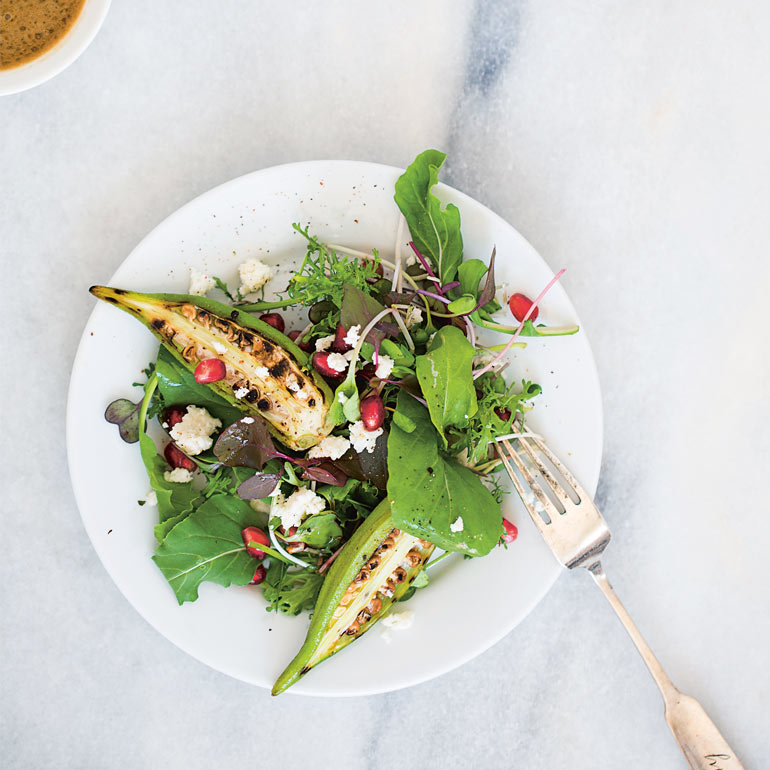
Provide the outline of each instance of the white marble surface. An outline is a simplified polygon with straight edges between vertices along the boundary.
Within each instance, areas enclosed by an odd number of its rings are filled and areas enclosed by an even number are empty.
[[[749,767],[762,767],[770,751],[769,519],[763,479],[768,470],[770,277],[770,142],[768,4],[760,0],[690,0],[492,2],[296,3],[117,0],[93,46],[65,74],[30,92],[0,99],[0,256],[4,270],[3,493],[0,613],[0,753],[7,768],[365,767],[667,769],[685,766],[663,720],[659,696],[623,631],[586,575],[565,575],[522,626],[480,658],[437,680],[395,694],[352,700],[277,698],[206,669],[161,638],[123,599],[97,560],[79,520],[67,477],[63,431],[67,380],[78,337],[92,306],[86,286],[109,276],[145,232],[189,198],[235,175],[284,161],[315,158],[355,158],[402,165],[427,145],[450,152],[447,181],[485,202],[519,228],[555,267],[568,267],[565,281],[593,341],[604,390],[606,450],[599,499],[616,537],[605,564],[622,596],[675,682],[705,705]]]

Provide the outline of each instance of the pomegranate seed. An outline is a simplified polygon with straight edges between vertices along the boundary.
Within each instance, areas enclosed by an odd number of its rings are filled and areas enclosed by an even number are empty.
[[[164,457],[171,468],[182,468],[192,472],[197,467],[194,461],[188,457],[173,443],[168,443],[164,450]]]
[[[260,315],[258,319],[268,324],[280,332],[283,333],[285,329],[285,322],[283,318],[279,313],[272,312]]]
[[[498,407],[494,409],[495,414],[503,421],[506,422],[511,418],[511,409],[503,409]]]
[[[312,348],[311,342],[306,340],[301,341],[303,342],[297,343],[298,347],[305,352],[310,352]],[[295,330],[289,332],[288,336],[292,341],[296,342],[302,332]]]
[[[182,421],[186,413],[186,407],[172,406],[165,409],[162,415],[161,423],[167,425],[169,430]]]
[[[218,359],[207,359],[201,361],[197,366],[194,372],[194,378],[197,384],[208,384],[220,381],[226,377],[226,368],[224,362]]]
[[[284,532],[287,537],[293,537],[296,533],[298,528],[296,526],[293,526]]]
[[[330,379],[339,380],[344,374],[344,372],[340,372],[329,366],[328,362],[329,352],[323,351],[315,354],[313,358],[313,367],[323,376]]]
[[[520,293],[515,293],[510,297],[509,304],[510,311],[519,322],[523,321],[527,313],[532,305],[532,301],[525,295]],[[536,307],[528,319],[534,322],[537,318],[540,312]]]
[[[383,425],[385,417],[385,410],[383,402],[379,395],[374,394],[367,397],[360,402],[361,420],[366,430],[371,431],[377,430]]]
[[[518,533],[518,528],[513,524],[503,517],[502,523],[505,531],[503,539],[506,544],[511,543],[517,539]]]
[[[256,542],[265,545],[270,545],[270,540],[267,534],[262,530],[256,527],[247,527],[242,530],[241,535],[247,551],[253,558],[262,559],[266,556],[264,552],[254,547],[250,547],[247,543]]]
[[[250,585],[257,585],[261,583],[266,579],[267,571],[264,566],[260,565],[256,569],[253,578],[250,582]]]
[[[343,353],[352,349],[352,346],[346,343],[344,339],[348,332],[342,324],[338,324],[335,335],[335,338],[332,347],[333,352]]]

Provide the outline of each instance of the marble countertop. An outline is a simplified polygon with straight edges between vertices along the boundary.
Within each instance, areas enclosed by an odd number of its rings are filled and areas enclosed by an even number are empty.
[[[760,767],[770,751],[770,610],[767,554],[770,532],[763,473],[770,467],[770,357],[768,353],[770,107],[767,93],[769,5],[758,0],[693,4],[684,0],[409,3],[297,3],[115,0],[104,27],[87,52],[63,74],[34,90],[0,99],[0,257],[4,269],[3,488],[0,624],[0,753],[9,768],[85,768],[324,767],[381,769],[405,766],[553,769],[681,768],[685,765],[663,719],[660,696],[621,627],[586,574],[565,574],[527,620],[491,650],[442,678],[388,695],[351,699],[277,698],[206,668],[161,638],[125,601],[100,564],[80,522],[66,468],[64,426],[68,377],[79,336],[93,305],[85,290],[97,277],[108,277],[150,228],[197,194],[244,172],[296,159],[351,158],[402,166],[429,145],[449,152],[446,181],[485,203],[516,226],[555,268],[567,267],[564,281],[592,340],[603,387],[606,452],[598,496],[614,535],[605,568],[674,682],[703,703],[748,767]]]

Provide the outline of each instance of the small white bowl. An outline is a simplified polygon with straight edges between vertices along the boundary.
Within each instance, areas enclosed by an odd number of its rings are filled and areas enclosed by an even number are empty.
[[[58,74],[75,61],[91,42],[100,28],[109,8],[111,0],[86,0],[79,17],[61,40],[42,55],[20,66],[6,70],[0,70],[0,96],[16,93],[41,84]]]

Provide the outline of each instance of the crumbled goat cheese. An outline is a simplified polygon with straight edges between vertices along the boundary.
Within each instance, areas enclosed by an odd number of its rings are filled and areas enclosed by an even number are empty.
[[[416,256],[413,254],[408,254],[404,261],[405,261],[405,265],[408,267],[412,266],[416,264],[417,260]]]
[[[310,393],[303,388],[297,391],[295,395],[296,398],[301,401],[307,401],[310,397]]]
[[[215,281],[209,275],[200,272],[194,268],[190,268],[190,276],[188,294],[199,296],[204,296],[216,286]]]
[[[292,372],[286,378],[285,382],[287,387],[289,391],[296,393],[300,390],[300,386],[298,381],[296,377]]]
[[[386,355],[379,355],[377,361],[377,366],[375,372],[375,376],[380,379],[387,379],[393,370],[394,362],[392,358]]]
[[[341,390],[337,395],[337,399],[340,404],[342,405],[346,403],[348,399],[348,397]]]
[[[254,292],[271,280],[273,276],[271,268],[260,260],[256,259],[252,259],[242,263],[239,267],[239,274],[241,282],[240,292],[244,296]]]
[[[265,380],[269,377],[269,372],[267,368],[263,366],[257,366],[254,370],[255,376],[260,379]]]
[[[169,482],[178,483],[186,483],[192,480],[193,477],[191,472],[184,468],[176,468],[172,470],[164,472],[164,479]]]
[[[359,323],[350,327],[346,334],[344,338],[344,342],[351,347],[354,347],[359,343],[361,327]]]
[[[307,457],[311,459],[318,458],[327,458],[331,460],[339,459],[347,451],[350,446],[350,441],[343,437],[329,436],[321,441],[318,445],[309,450]]]
[[[150,490],[144,498],[143,501],[146,505],[155,506],[157,505],[157,495],[155,490]]]
[[[422,309],[414,305],[410,305],[406,312],[405,325],[409,328],[423,322]]]
[[[334,341],[335,337],[333,334],[328,336],[322,337],[315,341],[315,348],[316,352],[322,352],[328,350]]]
[[[211,448],[213,441],[211,434],[215,429],[222,426],[222,422],[218,419],[213,417],[206,409],[190,405],[187,410],[182,420],[174,426],[170,432],[171,437],[183,452],[189,455],[196,455]]]
[[[241,417],[241,422],[245,424],[253,424],[255,420],[253,419],[255,418],[247,416],[242,418]]]
[[[411,627],[413,623],[414,610],[403,610],[399,612],[392,612],[386,616],[381,620],[381,624],[388,629],[399,630],[405,630]]]
[[[227,350],[226,346],[218,342],[214,342],[213,346],[215,351],[218,355],[224,355],[227,351]]]
[[[328,355],[327,362],[328,366],[333,370],[339,372],[345,372],[348,366],[348,362],[342,354],[336,353],[331,353]]]
[[[242,399],[250,392],[248,388],[244,387],[241,387],[234,391],[234,396],[238,399]]]
[[[280,517],[284,530],[300,525],[304,518],[318,513],[326,508],[326,503],[324,499],[308,488],[299,488],[286,499],[281,495],[275,495],[271,514]]]
[[[463,531],[464,525],[462,517],[458,517],[454,523],[450,524],[450,531],[454,533],[455,532],[459,532]]]
[[[377,438],[384,432],[382,426],[371,432],[365,428],[362,421],[358,420],[350,425],[350,440],[352,445],[356,452],[360,453],[364,451],[371,453],[374,451]]]

